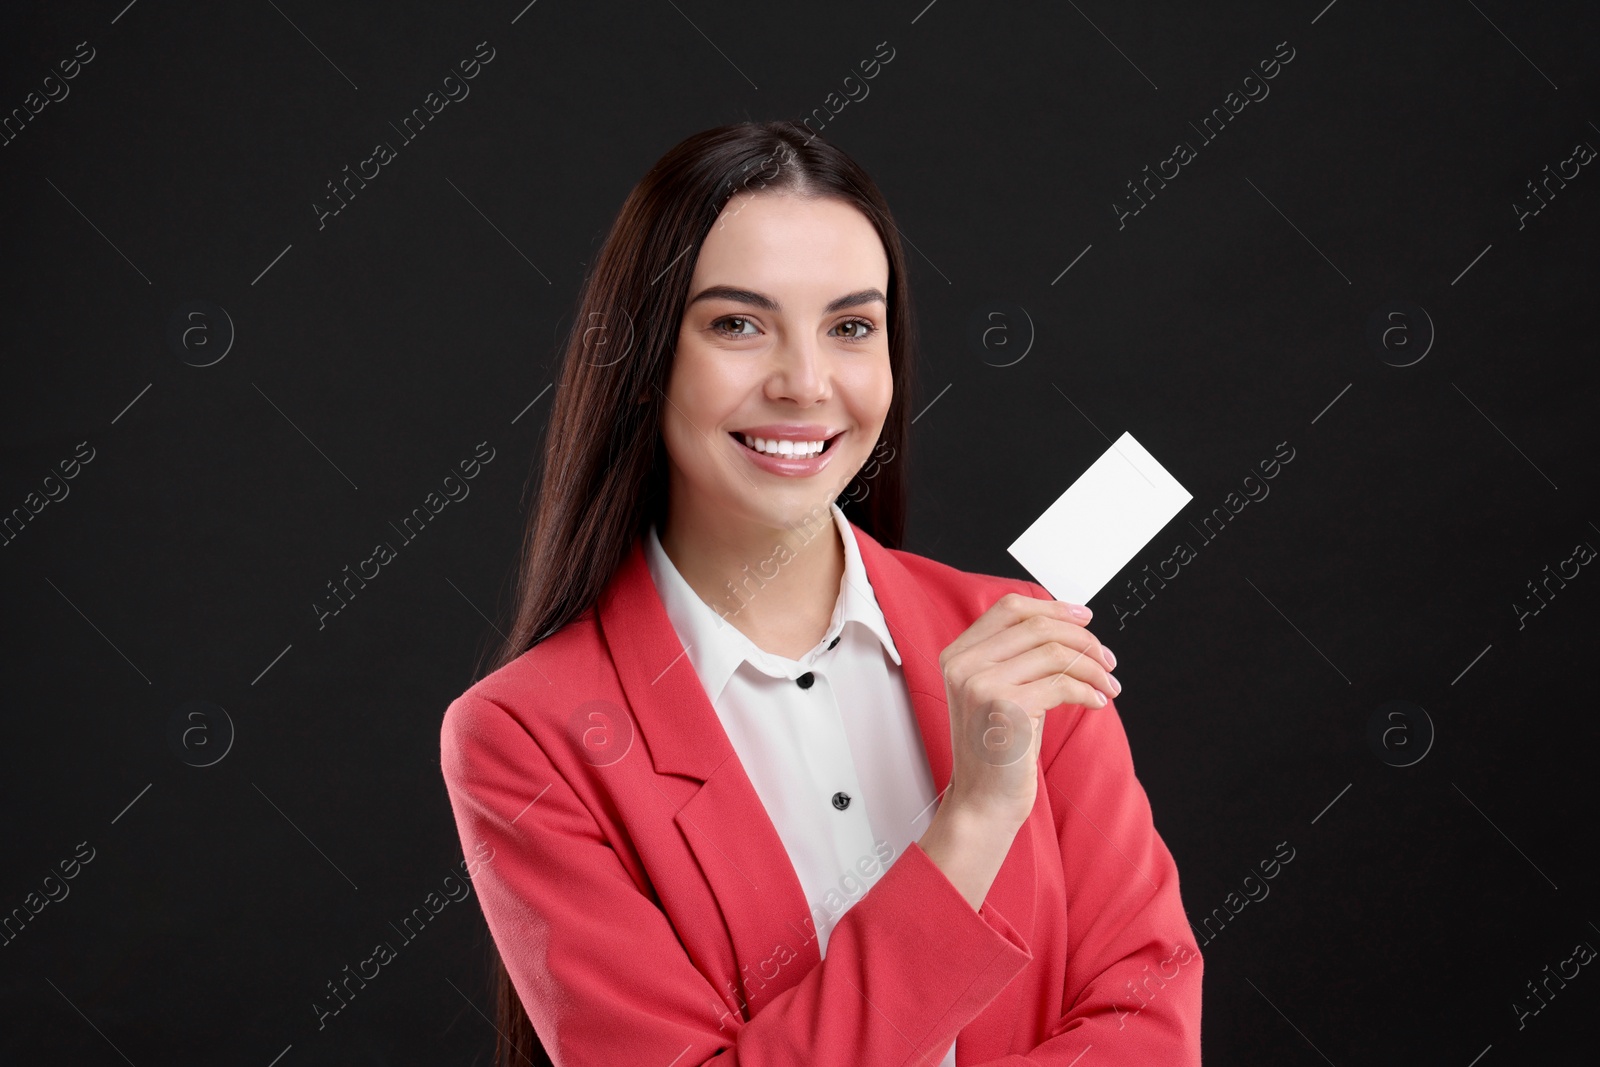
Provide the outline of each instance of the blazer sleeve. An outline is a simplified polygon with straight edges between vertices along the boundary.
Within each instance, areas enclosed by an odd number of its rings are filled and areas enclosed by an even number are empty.
[[[1135,774],[1129,743],[1113,699],[1100,709],[1072,705],[1078,717],[1055,752],[1040,754],[1065,872],[1069,938],[1062,1013],[1048,1038],[1029,1052],[990,1060],[979,1067],[1068,1067],[1091,1045],[1098,1065],[1198,1067],[1201,1063],[1200,1023],[1203,962],[1182,904],[1176,863],[1154,827],[1150,803]],[[1028,583],[1043,599],[1050,596],[1042,587]]]
[[[837,1067],[932,1062],[1033,958],[1025,942],[1003,916],[985,907],[976,911],[914,842],[832,929],[826,958],[746,1021],[691,959],[665,913],[631,876],[594,817],[523,725],[498,703],[467,692],[450,704],[441,729],[441,766],[464,851],[481,857],[472,880],[491,935],[541,1042],[556,1067],[627,1064],[718,1065]]]

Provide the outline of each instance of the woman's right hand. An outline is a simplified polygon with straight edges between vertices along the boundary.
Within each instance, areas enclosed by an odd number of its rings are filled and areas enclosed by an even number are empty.
[[[1037,765],[1046,711],[1064,703],[1084,704],[1091,713],[1120,692],[1120,685],[1109,672],[1117,660],[1083,625],[1093,614],[1085,607],[1011,593],[1002,596],[941,653],[940,660],[950,714],[953,760],[951,782],[945,802],[985,823],[1019,829],[1032,810],[1037,792]]]

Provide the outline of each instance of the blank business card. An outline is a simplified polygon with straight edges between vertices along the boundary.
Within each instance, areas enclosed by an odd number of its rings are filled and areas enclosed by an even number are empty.
[[[1193,497],[1126,431],[1007,549],[1056,600],[1086,605]]]

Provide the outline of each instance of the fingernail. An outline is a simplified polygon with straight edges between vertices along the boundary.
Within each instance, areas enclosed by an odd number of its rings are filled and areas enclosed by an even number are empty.
[[[1079,618],[1089,618],[1092,613],[1085,607],[1078,605],[1068,605],[1071,614]]]
[[[1102,645],[1102,650],[1106,658],[1109,668],[1116,669],[1117,660],[1113,652],[1107,647]]]
[[[1108,674],[1107,676],[1114,688],[1113,692],[1119,696],[1122,689],[1120,682],[1114,675]]]
[[[1103,707],[1107,702],[1107,698],[1104,693],[1102,693],[1097,690],[1094,695],[1095,697],[1095,707]]]

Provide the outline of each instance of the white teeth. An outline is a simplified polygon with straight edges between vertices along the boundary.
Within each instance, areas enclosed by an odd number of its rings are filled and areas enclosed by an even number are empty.
[[[823,450],[825,441],[796,442],[798,441],[765,439],[741,433],[739,437],[747,446],[764,454],[805,458],[818,454]]]

